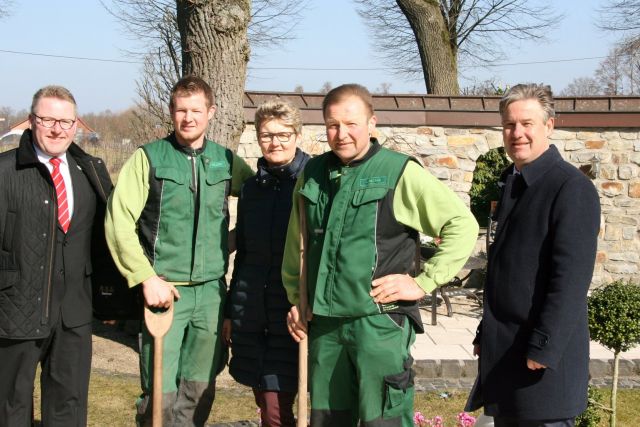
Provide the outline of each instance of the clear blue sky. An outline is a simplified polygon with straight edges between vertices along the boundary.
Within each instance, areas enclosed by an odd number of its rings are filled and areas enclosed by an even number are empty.
[[[391,93],[425,93],[422,80],[406,81],[389,71],[268,70],[272,67],[323,68],[382,68],[386,66],[377,57],[364,24],[355,11],[355,7],[349,0],[312,0],[296,31],[296,38],[281,48],[260,50],[251,62],[246,89],[257,90],[292,91],[298,83],[307,91],[318,91],[326,80],[335,85],[346,82],[359,82],[373,90],[384,82],[391,83]],[[68,0],[14,0],[12,15],[0,22],[0,50],[54,55],[134,61],[122,51],[133,47],[133,42],[97,0],[72,1]],[[60,84],[69,88],[76,97],[81,112],[118,111],[133,105],[135,97],[135,81],[139,74],[140,64],[77,60],[0,52],[1,75],[0,82],[0,106],[8,106],[16,110],[29,107],[31,96],[38,88],[47,84]],[[549,35],[548,44],[526,43],[508,47],[506,64],[605,56],[615,39],[612,35],[605,34],[594,26],[599,0],[567,0],[555,2],[566,16],[560,27]],[[529,81],[549,83],[557,93],[576,77],[592,75],[600,59],[578,61],[513,65],[484,69],[462,69],[461,86],[470,85],[472,81],[495,77],[499,83],[508,84]]]

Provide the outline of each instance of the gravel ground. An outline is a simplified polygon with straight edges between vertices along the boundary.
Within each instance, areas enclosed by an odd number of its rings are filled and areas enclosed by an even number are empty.
[[[117,326],[105,325],[96,321],[94,325],[92,371],[107,374],[131,375],[129,376],[139,377],[138,341],[135,323]],[[473,379],[465,378],[416,378],[416,390],[421,391],[427,391],[457,389],[470,389],[473,383]],[[217,387],[234,390],[239,393],[250,393],[250,389],[235,382],[225,369],[217,378]],[[623,377],[619,381],[619,388],[640,388],[640,377],[636,376]],[[611,383],[611,378],[607,376],[602,378],[592,378],[591,383],[597,387],[609,387]]]
[[[139,359],[137,350],[138,346],[137,327],[137,322],[130,322],[125,324],[113,325],[105,325],[96,320],[93,325],[93,348],[92,371],[107,374],[131,375],[129,376],[139,377]],[[217,378],[218,387],[242,390],[246,389],[249,393],[249,388],[239,385],[233,380],[225,369]]]

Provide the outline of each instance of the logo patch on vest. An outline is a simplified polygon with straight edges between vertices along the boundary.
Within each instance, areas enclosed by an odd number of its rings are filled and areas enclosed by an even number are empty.
[[[385,313],[399,309],[399,305],[395,303],[391,302],[393,303],[384,303],[378,304],[380,308],[381,312]]]
[[[228,164],[224,161],[213,161],[209,163],[209,168],[213,169],[218,168],[222,168],[226,166]]]
[[[375,185],[386,185],[388,180],[388,176],[381,176],[377,177],[361,178],[359,181],[359,186],[362,187],[367,187]]]

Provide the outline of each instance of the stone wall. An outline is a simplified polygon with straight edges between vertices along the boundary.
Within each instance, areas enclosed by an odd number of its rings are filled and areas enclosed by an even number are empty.
[[[565,159],[583,170],[588,170],[595,155],[600,161],[600,175],[592,181],[599,192],[602,209],[601,229],[598,244],[598,252],[592,286],[620,278],[640,280],[640,234],[638,225],[640,216],[640,137],[638,128],[624,129],[590,129],[557,129],[550,138]],[[387,147],[413,155],[421,160],[429,171],[449,186],[469,205],[469,193],[477,158],[489,150],[502,146],[501,127],[484,127],[480,128],[423,126],[405,127],[380,126],[377,130],[380,141]],[[327,150],[325,127],[320,125],[304,126],[302,147],[309,153],[319,154]],[[255,128],[249,123],[242,137],[238,153],[254,166],[261,153],[255,138]]]

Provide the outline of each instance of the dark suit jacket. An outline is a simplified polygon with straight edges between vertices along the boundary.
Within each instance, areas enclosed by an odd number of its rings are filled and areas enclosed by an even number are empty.
[[[26,130],[17,149],[0,154],[0,338],[21,339],[35,339],[47,337],[61,311],[65,326],[76,327],[92,321],[91,273],[95,272],[97,282],[107,281],[112,284],[124,283],[107,251],[103,228],[106,200],[112,187],[108,172],[102,160],[89,155],[72,143],[67,152],[73,185],[75,208],[69,231],[66,235],[60,232],[57,223],[56,197],[50,173],[37,157],[33,146],[31,130]]]
[[[558,419],[574,417],[585,410],[588,378],[589,340],[586,297],[593,273],[600,221],[599,197],[591,181],[573,166],[563,160],[555,146],[551,146],[540,157],[523,169],[519,175],[512,175],[513,165],[504,172],[501,181],[505,182],[497,214],[498,226],[494,243],[490,248],[484,299],[484,312],[477,339],[481,346],[478,387],[473,397],[482,401],[488,415],[509,416],[525,419]],[[529,358],[549,368],[535,371],[527,369],[525,361]]]

